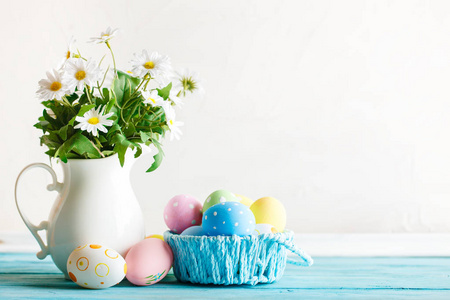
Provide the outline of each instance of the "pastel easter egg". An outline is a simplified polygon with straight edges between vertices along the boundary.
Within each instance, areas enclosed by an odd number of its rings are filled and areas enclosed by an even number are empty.
[[[250,209],[253,213],[255,217],[257,224],[270,224],[274,226],[278,232],[283,232],[285,228],[286,222],[286,212],[284,207],[282,203],[276,199],[272,197],[264,197],[255,201],[250,207]]]
[[[214,205],[225,202],[238,202],[241,200],[240,199],[236,197],[236,195],[231,192],[227,190],[218,190],[210,194],[205,201],[203,205],[203,212],[204,212]]]
[[[211,207],[204,213],[203,222],[203,228],[206,233],[211,236],[224,235],[228,236],[231,235],[237,235],[241,236],[250,235],[253,233],[255,226],[255,217],[248,207],[238,202],[222,202]]]
[[[201,236],[206,235],[204,232],[203,227],[201,226],[192,226],[184,230],[184,231],[180,234],[186,236]]]
[[[178,234],[182,232],[187,228],[191,226],[197,225],[201,225],[202,219],[202,205],[195,197],[187,195],[177,195],[170,200],[167,204],[164,210],[164,220],[169,229],[173,232]]]
[[[261,224],[256,224],[255,227],[254,233],[255,235],[266,234],[271,234],[276,233],[278,232],[274,226],[270,224],[269,224],[259,223]]]
[[[155,284],[164,278],[171,268],[173,261],[173,254],[169,245],[165,242],[157,238],[148,238],[150,239],[145,239],[132,247],[128,252],[125,259],[128,269],[126,276],[128,280],[135,285],[142,286]]]
[[[157,238],[163,241],[164,241],[164,237],[162,235],[158,234],[152,234],[154,235],[147,236],[146,239],[149,238]]]
[[[239,202],[249,207],[252,205],[253,201],[252,199],[251,201],[251,199],[247,197],[242,195],[236,194],[236,195],[239,200]]]
[[[123,257],[116,251],[108,247],[95,244],[87,244],[76,248],[69,256],[67,263],[67,269],[69,276],[73,282],[84,288],[97,289],[103,289],[117,284],[121,282],[127,273],[127,265]]]

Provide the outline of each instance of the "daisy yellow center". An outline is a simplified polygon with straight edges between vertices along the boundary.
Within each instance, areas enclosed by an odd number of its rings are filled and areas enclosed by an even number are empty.
[[[173,120],[171,120],[169,121],[170,125],[173,125]]]
[[[62,84],[59,82],[56,81],[54,82],[50,85],[50,90],[53,91],[58,91],[60,88],[61,90]]]
[[[86,75],[85,71],[79,70],[81,71],[76,72],[75,74],[75,78],[78,80],[83,80],[86,76]]]
[[[148,100],[149,100],[155,104],[156,104],[156,101],[152,98],[148,98]]]
[[[93,117],[89,119],[88,122],[90,124],[94,125],[99,123],[99,119],[97,117]]]
[[[149,69],[153,69],[155,65],[154,62],[150,61],[149,61],[144,64],[144,68]]]
[[[191,78],[193,77],[185,77],[181,79],[182,84],[185,90],[193,92],[193,91],[197,89],[197,85],[195,81]]]

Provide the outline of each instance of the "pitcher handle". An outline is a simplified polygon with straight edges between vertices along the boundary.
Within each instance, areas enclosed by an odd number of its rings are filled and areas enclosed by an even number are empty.
[[[47,191],[56,191],[59,193],[61,192],[63,184],[57,181],[57,177],[55,172],[49,165],[42,163],[34,163],[27,166],[20,172],[16,181],[15,188],[15,200],[16,206],[21,217],[25,224],[33,235],[37,241],[41,249],[36,255],[40,259],[44,259],[49,253],[49,249],[47,245],[46,246],[41,237],[39,236],[38,231],[48,229],[48,221],[43,221],[37,226],[31,223],[27,217],[23,213],[20,208],[17,195],[18,187],[22,174],[23,175],[28,171],[35,168],[42,168],[48,171],[52,177],[53,182],[47,186]]]

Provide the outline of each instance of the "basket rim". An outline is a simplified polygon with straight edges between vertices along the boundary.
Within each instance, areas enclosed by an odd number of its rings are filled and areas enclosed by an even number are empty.
[[[183,235],[171,232],[172,231],[168,230],[163,233],[164,239],[168,238],[175,239],[179,239],[181,238],[185,240],[200,240],[204,239],[213,240],[254,240],[267,239],[284,236],[286,237],[293,237],[294,232],[286,229],[282,232],[272,233],[267,233],[256,235],[249,235],[243,236],[233,235],[227,236],[223,235],[215,236],[211,236],[203,235],[201,236]]]

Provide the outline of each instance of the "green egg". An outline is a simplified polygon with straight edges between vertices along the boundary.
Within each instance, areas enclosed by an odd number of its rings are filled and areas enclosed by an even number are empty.
[[[231,192],[227,190],[217,190],[209,195],[205,201],[203,205],[203,212],[206,212],[207,209],[214,205],[224,202],[239,202],[240,200],[236,195]]]

